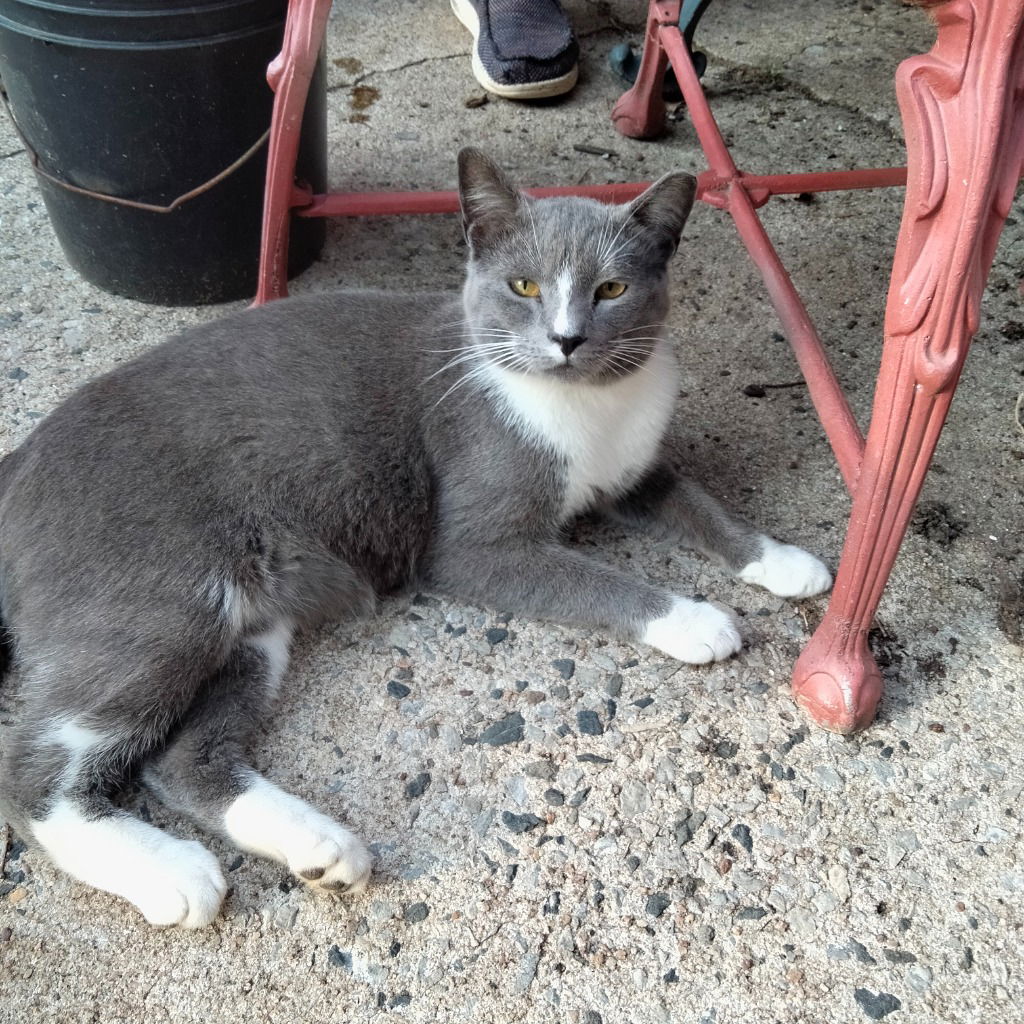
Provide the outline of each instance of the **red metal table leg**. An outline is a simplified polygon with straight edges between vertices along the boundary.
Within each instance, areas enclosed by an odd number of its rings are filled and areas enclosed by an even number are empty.
[[[870,723],[881,693],[881,677],[868,648],[867,635],[929,464],[978,320],[980,300],[996,245],[1023,167],[1024,141],[1024,0],[952,0],[934,9],[939,31],[931,54],[905,60],[897,74],[897,88],[908,144],[908,187],[891,280],[885,325],[885,342],[863,466],[855,491],[851,520],[827,616],[796,664],[793,687],[796,698],[821,725],[845,734]]]
[[[287,261],[291,210],[298,203],[309,199],[295,194],[294,175],[306,98],[323,40],[332,0],[290,0],[281,52],[268,68],[267,79],[275,94],[268,151],[268,165],[264,204],[260,263],[257,292],[254,306],[287,295]]]
[[[617,130],[623,135],[634,138],[651,138],[661,134],[664,128],[665,104],[662,95],[662,85],[669,58],[658,40],[662,26],[678,26],[681,0],[673,2],[652,2],[649,7],[645,38],[640,65],[634,85],[617,101],[612,112],[612,120]]]

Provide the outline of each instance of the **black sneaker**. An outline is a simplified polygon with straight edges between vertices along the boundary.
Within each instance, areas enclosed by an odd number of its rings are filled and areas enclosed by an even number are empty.
[[[559,95],[572,89],[577,80],[579,47],[570,24],[557,0],[450,0],[453,12],[474,36],[472,63],[475,78],[490,92],[510,99],[537,99]]]

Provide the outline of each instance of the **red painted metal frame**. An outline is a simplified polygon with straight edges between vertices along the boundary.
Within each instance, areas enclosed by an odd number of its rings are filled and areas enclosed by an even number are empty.
[[[678,25],[680,0],[651,2],[637,83],[619,101],[611,114],[618,130],[632,137],[651,137],[663,131],[665,108],[660,85],[670,60],[710,169],[699,176],[698,198],[729,213],[762,277],[788,336],[854,504],[834,592],[824,619],[797,663],[793,682],[796,698],[820,724],[837,732],[852,732],[870,723],[881,693],[881,677],[868,648],[867,635],[929,463],[978,319],[978,307],[997,239],[1022,170],[1024,152],[1024,0],[917,0],[935,11],[939,38],[930,54],[903,62],[897,74],[897,90],[907,134],[909,167],[789,175],[747,175],[736,168],[699,83]],[[863,438],[807,312],[755,211],[773,195],[903,185],[909,185],[891,280],[882,361],[868,437]],[[294,164],[305,98],[322,41],[331,0],[290,0],[284,47],[267,74],[275,95],[257,304],[285,295],[289,215],[318,216],[448,213],[459,210],[456,192],[335,193],[317,196],[293,183]],[[537,196],[574,194],[620,203],[636,197],[649,183],[527,190]]]

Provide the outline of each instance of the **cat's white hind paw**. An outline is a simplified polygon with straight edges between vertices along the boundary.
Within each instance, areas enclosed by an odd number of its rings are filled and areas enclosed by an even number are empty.
[[[203,927],[213,921],[228,889],[216,857],[198,842],[182,840],[121,812],[95,818],[88,815],[70,799],[59,800],[46,819],[30,823],[33,834],[57,865],[72,876],[88,884],[121,897],[135,905],[149,923],[159,926]]]
[[[298,798],[287,793],[258,776],[254,776],[250,788],[230,805],[225,816],[225,829],[230,838],[241,848],[281,862],[312,888],[335,894],[357,894],[365,889],[371,873],[372,859],[362,842],[350,831]]]
[[[672,609],[664,616],[648,623],[642,638],[644,642],[681,661],[693,664],[702,664],[726,658],[740,650],[741,639],[734,613],[705,601],[696,601],[678,597],[673,600]]]
[[[809,597],[829,590],[832,585],[832,576],[821,560],[808,552],[794,545],[783,544],[764,536],[762,552],[760,558],[741,569],[738,576],[741,580],[764,587],[777,596],[797,599]]]
[[[198,842],[186,841],[174,850],[173,858],[162,863],[161,869],[148,878],[136,877],[122,894],[136,906],[150,924],[160,927],[178,926],[196,928],[207,926],[217,914],[227,890],[227,886],[216,858]]]

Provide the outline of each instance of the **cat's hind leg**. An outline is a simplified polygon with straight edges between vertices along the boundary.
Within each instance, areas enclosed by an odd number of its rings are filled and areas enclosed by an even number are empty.
[[[4,765],[3,800],[5,807],[59,868],[80,881],[129,900],[152,925],[198,927],[208,924],[218,912],[227,887],[216,858],[199,843],[174,837],[112,806],[106,792],[132,761],[145,738],[113,727],[103,728],[82,712],[18,731]]]
[[[188,815],[205,828],[222,835],[243,850],[278,861],[313,888],[332,893],[358,893],[367,886],[372,858],[358,838],[345,827],[265,779],[250,766],[243,746],[272,701],[287,664],[291,625],[282,619],[270,629],[241,638],[218,673],[210,679],[167,747],[150,761],[144,770],[143,779],[165,804]]]

